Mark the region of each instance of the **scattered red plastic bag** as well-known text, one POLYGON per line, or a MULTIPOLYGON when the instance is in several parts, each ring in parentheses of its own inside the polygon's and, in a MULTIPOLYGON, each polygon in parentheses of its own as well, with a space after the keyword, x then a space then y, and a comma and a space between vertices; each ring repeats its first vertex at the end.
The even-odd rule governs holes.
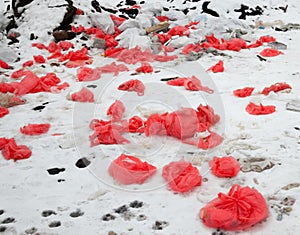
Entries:
POLYGON ((183 36, 189 36, 190 32, 189 28, 184 26, 182 26, 178 25, 180 26, 175 26, 170 29, 167 34, 170 36, 176 36, 174 35, 183 36))
POLYGON ((143 83, 140 80, 136 79, 132 79, 130 80, 125 82, 119 85, 118 90, 128 91, 132 91, 137 92, 137 93, 139 96, 143 96, 144 95, 145 87, 143 83))
POLYGON ((264 49, 264 50, 260 52, 260 55, 264 57, 273 57, 277 56, 281 54, 282 54, 284 53, 280 51, 275 49, 269 48, 268 48, 264 49))
POLYGON ((136 72, 141 73, 139 72, 146 73, 151 73, 153 72, 153 68, 152 67, 149 63, 145 62, 141 63, 141 66, 136 69, 136 72))
POLYGON ((178 78, 170 80, 167 81, 168 86, 169 85, 176 86, 184 86, 185 82, 188 78, 182 77, 178 77, 178 78))
POLYGON ((9 68, 9 65, 4 61, 0 59, 0 68, 7 69, 9 68))
POLYGON ((45 58, 41 55, 36 55, 38 56, 33 56, 35 62, 41 64, 42 64, 46 62, 45 58))
POLYGON ((7 108, 0 106, 0 118, 4 117, 5 115, 9 114, 9 110, 7 108))
POLYGON ((277 92, 288 89, 292 89, 292 87, 288 84, 284 82, 282 83, 276 83, 272 85, 269 87, 265 87, 262 92, 262 94, 266 95, 270 95, 268 94, 273 91, 274 92, 276 93, 277 92))
POLYGON ((114 62, 110 63, 112 64, 108 64, 98 68, 102 73, 114 73, 114 76, 118 76, 119 72, 129 71, 128 67, 123 64, 117 64, 114 62))
POLYGON ((166 16, 165 16, 159 15, 161 16, 156 16, 157 19, 161 22, 169 21, 169 18, 166 16))
POLYGON ((40 135, 48 132, 50 128, 50 124, 46 123, 48 124, 28 124, 27 126, 23 126, 20 130, 21 133, 27 135, 40 135))
POLYGON ((267 106, 263 106, 262 104, 257 105, 251 102, 247 105, 246 110, 249 114, 256 115, 265 115, 270 114, 275 112, 276 108, 275 106, 271 105, 267 106))
POLYGON ((215 124, 219 122, 220 118, 220 116, 214 112, 213 108, 208 105, 204 105, 200 104, 197 108, 198 112, 198 118, 200 123, 203 123, 209 126, 215 125, 215 124))
POLYGON ((182 50, 182 54, 187 55, 191 52, 193 52, 191 51, 197 52, 201 51, 202 48, 200 44, 188 44, 184 46, 182 50))
POLYGON ((16 79, 18 79, 26 75, 27 71, 23 70, 23 68, 15 71, 11 74, 11 78, 16 79))
POLYGON ((125 112, 125 107, 123 103, 119 100, 117 100, 108 108, 107 113, 107 115, 111 115, 111 118, 113 122, 117 122, 121 121, 123 113, 125 112))
POLYGON ((167 182, 169 186, 173 191, 182 193, 187 192, 191 190, 196 186, 200 186, 202 182, 202 178, 197 168, 192 166, 192 164, 183 160, 181 160, 176 162, 172 162, 167 165, 163 167, 162 175, 163 177, 167 182))
POLYGON ((78 81, 92 81, 97 80, 101 77, 101 73, 100 69, 94 69, 86 67, 82 67, 77 70, 77 75, 78 81))
POLYGON ((204 86, 202 86, 201 82, 196 76, 192 76, 192 77, 185 80, 184 82, 184 86, 186 90, 195 91, 203 91, 209 93, 213 93, 213 90, 208 87, 204 86))
POLYGON ((144 124, 143 120, 139 117, 137 116, 133 116, 133 117, 129 119, 128 126, 128 131, 132 133, 143 133, 144 131, 144 124))
POLYGON ((58 45, 61 49, 65 51, 70 49, 71 48, 75 47, 74 46, 73 43, 66 41, 60 41, 58 44, 58 45))
POLYGON ((139 158, 123 154, 116 159, 112 162, 108 170, 110 175, 117 181, 122 184, 128 185, 129 184, 142 184, 150 177, 155 174, 156 170, 156 167, 146 162, 142 162, 139 158))
POLYGON ((248 228, 267 218, 268 216, 268 207, 264 198, 257 190, 246 187, 241 187, 240 185, 234 184, 227 195, 223 193, 219 193, 217 198, 211 201, 204 207, 200 211, 200 217, 203 221, 206 226, 214 228, 218 228, 226 230, 237 231, 243 230, 248 228))
POLYGON ((33 60, 29 60, 25 62, 22 64, 23 69, 24 68, 26 67, 30 67, 34 64, 33 60))
POLYGON ((150 115, 146 121, 145 124, 145 135, 148 136, 154 135, 163 136, 167 135, 167 133, 165 125, 165 115, 160 115, 157 113, 153 113, 155 114, 150 115))
POLYGON ((90 124, 90 127, 93 127, 94 132, 90 137, 91 147, 101 144, 109 145, 114 144, 126 144, 130 142, 122 136, 122 132, 124 132, 124 127, 111 122, 112 121, 104 121, 102 120, 98 121, 92 120, 95 122, 90 124))
POLYGON ((23 145, 17 145, 14 138, 9 139, 5 138, 0 138, 0 150, 2 150, 2 154, 5 159, 8 160, 12 159, 15 161, 25 159, 30 157, 32 153, 30 149, 27 146, 23 145))
POLYGON ((235 96, 243 98, 243 97, 247 97, 251 95, 255 88, 253 87, 244 87, 246 88, 238 89, 234 90, 233 93, 235 96))
POLYGON ((199 148, 207 150, 207 149, 211 149, 219 145, 223 142, 223 138, 218 134, 214 132, 211 132, 210 135, 204 138, 199 138, 198 144, 197 145, 199 148))
POLYGON ((71 99, 74 101, 79 102, 94 102, 94 96, 93 92, 92 92, 88 89, 84 87, 80 90, 81 91, 76 92, 71 95, 71 99))
POLYGON ((238 161, 234 158, 231 156, 225 156, 225 157, 218 158, 220 157, 213 157, 213 158, 209 163, 209 165, 213 174, 218 177, 233 177, 237 175, 239 173, 240 169, 240 165, 238 161))
POLYGON ((215 73, 222 72, 224 71, 224 65, 223 61, 220 60, 218 63, 213 66, 212 66, 206 71, 211 71, 215 73))
POLYGON ((40 81, 39 79, 33 72, 27 71, 26 75, 25 76, 20 83, 17 83, 15 87, 15 94, 19 96, 21 96, 31 92, 31 90, 32 90, 38 85, 40 81))
POLYGON ((265 43, 274 42, 277 40, 273 37, 268 35, 264 36, 261 36, 259 39, 260 42, 265 43))

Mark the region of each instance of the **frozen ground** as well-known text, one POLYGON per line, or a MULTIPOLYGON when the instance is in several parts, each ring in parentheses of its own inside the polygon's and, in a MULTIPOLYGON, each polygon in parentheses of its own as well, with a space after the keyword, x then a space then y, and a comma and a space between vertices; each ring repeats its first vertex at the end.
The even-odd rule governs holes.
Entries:
MULTIPOLYGON (((263 35, 270 35, 288 46, 281 55, 262 61, 256 56, 265 46, 240 52, 224 51, 228 56, 205 55, 195 62, 184 62, 181 55, 176 61, 165 63, 152 63, 156 73, 144 75, 131 75, 138 65, 127 65, 131 70, 114 77, 105 75, 97 81, 78 83, 76 79, 76 69, 68 69, 63 66, 53 67, 47 61, 44 68, 35 63, 30 69, 40 76, 54 71, 61 80, 69 83, 71 87, 60 93, 41 93, 25 95, 26 103, 9 109, 10 113, 0 120, 0 137, 15 138, 18 143, 27 145, 33 153, 29 159, 13 162, 0 157, 0 183, 1 187, 0 204, 0 234, 144 234, 229 234, 254 234, 263 235, 276 234, 297 235, 300 229, 299 221, 300 209, 299 199, 300 185, 299 155, 300 151, 300 112, 286 110, 287 103, 300 99, 300 64, 299 60, 300 46, 300 30, 292 30, 285 32, 275 30, 271 27, 250 29, 248 25, 255 25, 255 21, 272 22, 279 19, 284 23, 300 23, 300 8, 297 0, 257 1, 230 0, 225 2, 213 1, 208 5, 222 16, 217 18, 207 15, 200 17, 207 24, 202 26, 202 34, 213 32, 222 35, 223 21, 254 32, 246 36, 254 41, 263 35), (225 138, 222 145, 210 151, 205 151, 189 145, 185 145, 172 138, 155 137, 147 138, 135 135, 127 136, 132 143, 128 145, 98 146, 90 148, 88 137, 91 133, 87 126, 92 118, 104 118, 106 109, 116 99, 122 99, 126 105, 126 118, 136 114, 145 117, 155 111, 161 112, 174 110, 186 106, 196 108, 199 103, 207 101, 221 116, 221 122, 215 129, 225 138), (233 183, 256 188, 265 198, 269 207, 269 217, 264 221, 245 231, 237 232, 218 231, 205 227, 199 216, 199 210, 220 192, 227 193, 233 183), (124 152, 135 155, 157 166, 158 173, 143 185, 119 185, 108 175, 107 168, 111 161, 124 152), (169 190, 161 176, 162 167, 171 161, 183 158, 192 162, 199 170, 204 180, 202 185, 185 194, 176 194, 169 190), (240 160, 243 170, 237 177, 229 179, 217 178, 210 173, 208 163, 212 157, 230 155, 240 160), (215 92, 212 96, 202 92, 191 93, 182 89, 162 85, 159 79, 181 75, 190 76, 196 73, 204 85, 214 88, 215 92), (117 91, 116 87, 121 81, 137 77, 146 84, 146 94, 140 98, 136 94, 117 91), (36 137, 21 135, 19 128, 30 123, 51 123, 50 131, 46 134, 36 137), (276 113, 264 116, 254 116, 247 113, 244 108, 251 102, 276 105, 276 113), (69 94, 89 85, 95 96, 95 103, 76 103, 67 99, 69 94), (258 6, 268 6, 261 16, 250 16, 245 20, 238 20, 240 13, 232 11, 242 3, 253 7, 258 6), (290 92, 271 93, 268 97, 260 94, 261 89, 277 82, 285 82, 293 86, 290 92), (241 99, 233 96, 233 90, 247 86, 255 87, 254 95, 241 99), (206 69, 220 60, 224 61, 225 71, 221 73, 205 73, 206 69), (79 168, 77 163, 83 157, 92 163, 86 167, 79 168), (58 174, 48 174, 50 168, 59 168, 58 174), (288 5, 286 13, 275 8, 288 5), (41 105, 46 106, 40 111, 32 109, 41 105)), ((62 20, 65 8, 49 8, 49 6, 62 5, 64 1, 48 1, 36 0, 27 6, 17 29, 20 34, 20 43, 10 45, 11 51, 6 54, 8 40, 2 36, 0 53, 15 70, 21 67, 22 63, 41 53, 38 49, 31 47, 30 32, 38 36, 37 42, 48 44, 53 38, 46 33, 57 27, 62 20), (14 62, 15 57, 20 57, 20 62, 14 62)), ((178 1, 170 3, 165 2, 145 4, 145 9, 175 6, 181 10, 197 6, 196 10, 188 14, 188 22, 200 15, 202 2, 178 1)), ((101 56, 102 50, 90 50, 94 61, 91 67, 103 66, 115 60, 101 56)), ((74 5, 86 12, 90 11, 90 2, 74 1, 74 5)), ((1 70, 0 81, 12 81, 9 76, 13 70, 1 70)), ((77 37, 71 40, 79 50, 84 42, 77 37)), ((87 24, 87 17, 77 16, 76 20, 78 24, 87 24)), ((118 1, 102 1, 106 7, 115 7, 118 1)), ((0 3, 0 12, 6 12, 7 1, 0 3)), ((179 20, 173 24, 184 22, 179 20)))

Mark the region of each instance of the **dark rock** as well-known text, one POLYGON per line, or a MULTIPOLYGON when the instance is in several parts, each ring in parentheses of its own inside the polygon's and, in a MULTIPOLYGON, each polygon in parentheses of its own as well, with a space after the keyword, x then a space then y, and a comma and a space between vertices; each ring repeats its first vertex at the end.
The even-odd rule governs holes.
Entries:
POLYGON ((0 215, 4 214, 4 210, 1 209, 0 211, 0 215))
POLYGON ((58 183, 65 182, 65 179, 58 179, 58 181, 57 179, 58 183))
POLYGON ((137 14, 138 16, 139 10, 135 8, 129 9, 125 8, 123 9, 118 10, 121 11, 119 12, 129 15, 127 16, 134 19, 135 17, 136 19, 137 14))
POLYGON ((165 221, 155 221, 155 223, 152 227, 153 230, 161 230, 169 225, 169 223, 165 221))
POLYGON ((5 232, 7 228, 8 227, 3 226, 0 226, 0 232, 5 232))
POLYGON ((205 1, 204 3, 203 1, 202 8, 202 12, 200 13, 206 13, 211 15, 215 17, 219 17, 219 14, 215 11, 211 9, 208 9, 208 5, 210 4, 210 1, 205 1))
POLYGON ((110 8, 106 8, 102 6, 101 9, 105 11, 110 13, 115 14, 119 11, 111 9, 110 8))
POLYGON ((120 214, 125 212, 128 211, 128 207, 125 205, 122 206, 114 210, 116 213, 120 214))
POLYGON ((64 172, 65 170, 65 168, 52 168, 47 170, 50 175, 55 175, 61 173, 59 172, 64 172))
POLYGON ((34 40, 35 38, 34 34, 32 32, 30 35, 30 40, 34 40))
POLYGON ((75 163, 76 167, 80 168, 84 168, 88 166, 88 164, 89 166, 91 162, 86 158, 85 157, 80 159, 75 163))
POLYGON ((78 209, 75 211, 70 213, 70 217, 76 218, 77 217, 83 216, 84 215, 84 211, 83 213, 80 209, 78 209))
POLYGON ((110 231, 109 230, 108 235, 116 235, 118 234, 112 231, 110 231))
POLYGON ((27 234, 34 234, 38 231, 37 228, 33 227, 32 228, 26 229, 25 232, 27 234))
POLYGON ((145 204, 143 202, 135 200, 136 201, 131 202, 129 206, 133 208, 139 208, 143 206, 145 204))
POLYGON ((42 212, 42 216, 45 217, 51 216, 52 215, 56 215, 56 212, 52 210, 46 210, 42 212))
POLYGON ((115 216, 113 215, 108 213, 108 214, 103 215, 102 218, 103 221, 108 221, 116 219, 115 218, 115 216))
POLYGON ((65 30, 57 30, 52 33, 54 34, 52 34, 56 42, 66 40, 70 40, 76 37, 76 34, 73 32, 65 30))
POLYGON ((90 84, 92 85, 87 85, 88 88, 97 88, 97 85, 96 85, 90 84))
POLYGON ((93 44, 93 48, 101 49, 105 49, 106 47, 106 41, 103 39, 99 38, 95 38, 93 44))
POLYGON ((54 29, 54 31, 63 30, 69 29, 68 28, 71 23, 72 23, 74 18, 76 14, 77 8, 73 6, 73 1, 71 0, 66 0, 68 4, 67 9, 67 11, 64 16, 63 20, 58 27, 54 29))
POLYGON ((5 224, 11 223, 15 222, 15 218, 9 217, 5 219, 0 223, 5 224))
POLYGON ((102 12, 101 9, 99 2, 95 0, 93 0, 91 3, 92 7, 98 12, 101 13, 102 12))
POLYGON ((61 222, 59 221, 54 221, 50 223, 49 226, 51 228, 53 228, 61 226, 61 222))
POLYGON ((40 105, 35 107, 31 110, 37 111, 41 111, 40 112, 46 107, 44 105, 40 105))
POLYGON ((145 215, 141 214, 137 216, 137 221, 143 221, 147 219, 147 217, 145 215))
POLYGON ((128 5, 132 6, 137 4, 137 2, 133 0, 126 0, 125 5, 128 5))

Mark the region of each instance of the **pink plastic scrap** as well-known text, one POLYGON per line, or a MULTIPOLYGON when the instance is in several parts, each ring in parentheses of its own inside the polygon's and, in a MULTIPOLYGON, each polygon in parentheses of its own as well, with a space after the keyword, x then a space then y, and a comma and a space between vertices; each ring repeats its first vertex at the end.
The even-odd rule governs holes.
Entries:
POLYGON ((203 91, 209 93, 213 93, 213 90, 208 87, 204 86, 202 86, 201 81, 195 76, 190 77, 192 78, 178 78, 171 80, 167 81, 168 86, 169 85, 176 86, 184 86, 186 90, 195 91, 203 91))
POLYGON ((231 156, 226 156, 224 157, 213 157, 213 158, 209 163, 209 165, 211 169, 212 174, 213 174, 218 177, 233 177, 237 175, 239 173, 240 169, 240 165, 238 161, 234 158, 231 156))
POLYGON ((247 105, 246 110, 247 112, 252 115, 265 115, 273 113, 276 111, 276 107, 272 105, 264 106, 261 104, 257 105, 251 102, 247 105))
POLYGON ((274 84, 269 87, 265 87, 262 92, 262 94, 267 95, 269 95, 270 91, 271 93, 272 91, 276 93, 280 91, 287 90, 289 90, 293 88, 288 84, 284 82, 279 82, 274 84))
POLYGON ((141 66, 136 69, 136 72, 141 73, 139 72, 144 73, 151 73, 153 72, 153 68, 152 67, 149 63, 145 62, 141 63, 141 66))
POLYGON ((112 73, 115 75, 113 76, 118 76, 120 71, 121 72, 129 71, 128 67, 126 65, 122 64, 117 64, 114 62, 110 63, 112 64, 108 64, 101 67, 97 68, 101 73, 112 73))
POLYGON ((224 72, 224 65, 223 61, 219 60, 221 61, 217 61, 219 62, 209 68, 207 71, 212 71, 213 73, 224 72))
POLYGON ((13 159, 15 161, 29 158, 32 154, 31 150, 26 146, 24 145, 17 145, 14 138, 6 139, 8 138, 0 138, 0 149, 2 152, 3 157, 7 160, 13 159))
POLYGON ((40 135, 48 132, 50 128, 50 124, 48 123, 44 124, 29 124, 20 128, 20 132, 25 135, 40 135))
POLYGON ((80 90, 81 91, 76 92, 71 95, 71 99, 74 101, 79 102, 94 102, 94 96, 93 92, 88 89, 84 87, 80 90))
POLYGON ((130 80, 125 82, 119 85, 118 90, 127 91, 131 91, 138 92, 136 93, 140 96, 142 96, 144 95, 145 87, 143 83, 140 80, 136 79, 132 79, 130 80))
POLYGON ((183 160, 181 160, 176 162, 172 162, 165 166, 163 168, 162 176, 167 182, 169 186, 174 192, 178 192, 182 193, 190 191, 194 188, 201 185, 202 181, 202 178, 197 168, 193 166, 192 165, 192 164, 183 160))
POLYGON ((123 154, 122 154, 110 164, 108 171, 111 176, 117 181, 122 184, 128 185, 131 184, 142 184, 153 175, 156 173, 156 167, 146 162, 141 161, 140 159, 136 157, 123 154))
POLYGON ((108 109, 106 114, 111 116, 111 120, 114 122, 118 122, 121 121, 123 113, 125 112, 125 107, 123 103, 120 100, 116 100, 108 109))
POLYGON ((82 67, 77 70, 77 75, 78 81, 91 81, 98 80, 101 76, 101 70, 97 68, 95 69, 90 68, 86 67, 82 67))
POLYGON ((282 54, 284 53, 280 51, 275 49, 269 48, 268 48, 264 49, 264 50, 260 52, 260 55, 264 57, 273 57, 277 56, 281 54, 282 54))
POLYGON ((255 88, 253 87, 245 87, 241 89, 237 89, 233 91, 233 94, 237 97, 242 97, 242 98, 246 97, 251 96, 251 95, 255 88))
POLYGON ((0 106, 0 118, 4 117, 5 115, 9 114, 9 110, 5 107, 0 106))

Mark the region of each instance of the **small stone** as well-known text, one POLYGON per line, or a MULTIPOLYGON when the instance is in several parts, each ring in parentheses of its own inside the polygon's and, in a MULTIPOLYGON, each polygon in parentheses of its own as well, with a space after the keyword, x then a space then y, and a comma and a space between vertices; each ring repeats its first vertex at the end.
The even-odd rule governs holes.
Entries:
POLYGON ((64 172, 65 170, 65 168, 52 168, 47 170, 50 175, 55 175, 61 173, 59 172, 64 172))
POLYGON ((106 41, 103 39, 99 38, 95 38, 92 46, 94 48, 101 49, 105 49, 106 47, 106 41))
POLYGON ((140 201, 139 201, 136 200, 132 202, 128 205, 133 208, 138 208, 142 207, 144 203, 140 201))
POLYGON ((83 213, 80 209, 78 209, 75 211, 70 213, 70 216, 74 218, 79 217, 83 215, 84 215, 84 211, 83 213))
POLYGON ((147 217, 145 215, 141 214, 137 216, 137 221, 143 221, 147 219, 147 217))
POLYGON ((75 163, 76 167, 80 168, 84 168, 88 166, 88 164, 89 166, 91 162, 86 158, 84 157, 80 159, 75 163))
POLYGON ((108 235, 116 235, 118 234, 112 231, 110 231, 109 230, 108 235))
POLYGON ((37 232, 38 231, 37 228, 33 227, 31 228, 30 228, 26 230, 25 231, 26 234, 33 234, 37 232))
POLYGON ((64 30, 57 30, 59 31, 54 31, 53 33, 53 37, 54 37, 56 41, 70 40, 74 38, 75 38, 76 34, 73 32, 68 31, 64 30))
POLYGON ((0 211, 0 215, 2 215, 4 212, 5 211, 1 209, 0 211))
POLYGON ((108 214, 103 215, 102 218, 103 221, 108 221, 116 219, 115 218, 115 216, 113 215, 108 213, 108 214))
POLYGON ((153 230, 161 230, 169 225, 169 223, 165 221, 155 221, 155 223, 152 227, 153 230))
POLYGON ((128 211, 128 207, 125 205, 122 206, 114 210, 116 213, 120 214, 125 212, 128 211))
POLYGON ((5 219, 2 221, 2 224, 6 224, 11 223, 15 221, 15 218, 9 217, 5 219))
POLYGON ((50 223, 49 226, 51 228, 53 228, 61 226, 61 222, 59 221, 54 221, 50 223))
POLYGON ((8 227, 3 226, 0 226, 0 232, 5 232, 7 228, 8 227))
POLYGON ((51 215, 56 215, 56 212, 52 210, 46 210, 42 212, 42 216, 45 217, 47 217, 51 215))

